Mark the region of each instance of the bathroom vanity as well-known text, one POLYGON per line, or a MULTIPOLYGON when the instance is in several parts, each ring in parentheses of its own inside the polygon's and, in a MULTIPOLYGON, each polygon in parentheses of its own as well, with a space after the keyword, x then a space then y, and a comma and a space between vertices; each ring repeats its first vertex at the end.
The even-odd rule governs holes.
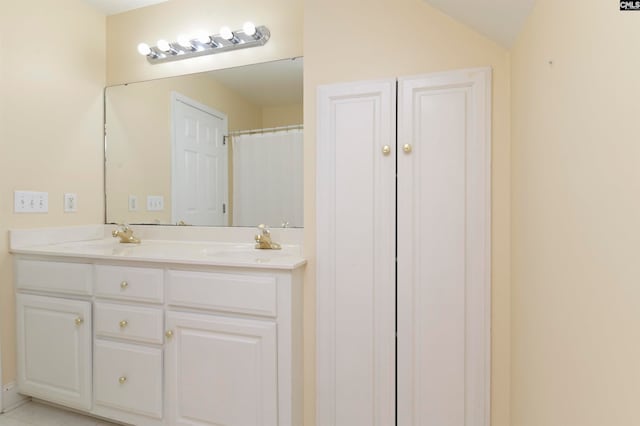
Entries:
MULTIPOLYGON (((122 244, 110 236, 112 226, 77 227, 69 233, 59 229, 44 231, 11 231, 11 250, 15 258, 15 281, 17 296, 18 386, 22 394, 120 422, 137 425, 302 425, 302 276, 305 260, 301 257, 300 246, 283 241, 282 250, 255 250, 249 240, 211 243, 201 234, 193 240, 151 239, 141 233, 142 244, 122 244)), ((185 234, 199 235, 193 228, 185 234)))

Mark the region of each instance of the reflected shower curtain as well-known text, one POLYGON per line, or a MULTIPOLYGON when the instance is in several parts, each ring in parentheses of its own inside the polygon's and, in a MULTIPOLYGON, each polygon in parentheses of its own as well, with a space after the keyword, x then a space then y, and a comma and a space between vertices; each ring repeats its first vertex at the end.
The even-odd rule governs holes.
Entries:
POLYGON ((296 129, 257 134, 238 135, 232 137, 233 155, 233 226, 256 226, 262 223, 275 227, 287 226, 292 227, 303 227, 303 133, 301 129, 296 129))

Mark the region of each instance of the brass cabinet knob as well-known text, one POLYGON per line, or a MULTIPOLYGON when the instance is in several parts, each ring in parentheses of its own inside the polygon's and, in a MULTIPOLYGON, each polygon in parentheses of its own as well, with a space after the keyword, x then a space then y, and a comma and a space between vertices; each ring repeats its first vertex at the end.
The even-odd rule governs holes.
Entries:
POLYGON ((120 288, 124 290, 124 289, 128 288, 129 285, 127 281, 122 281, 120 285, 120 288))
POLYGON ((404 144, 403 147, 403 151, 408 154, 412 152, 412 145, 410 144, 404 144))
POLYGON ((128 326, 128 322, 127 320, 123 320, 119 322, 119 324, 120 328, 124 328, 128 326))
POLYGON ((165 336, 168 338, 172 338, 173 336, 173 331, 169 330, 167 332, 166 330, 165 336))
POLYGON ((118 380, 120 384, 124 384, 128 381, 127 380, 126 376, 120 376, 118 380))
POLYGON ((391 147, 389 145, 385 145, 384 147, 383 145, 382 151, 383 155, 387 156, 388 155, 389 155, 391 151, 391 147))
POLYGON ((75 324, 78 326, 82 325, 84 321, 83 318, 79 317, 78 316, 75 320, 75 324))

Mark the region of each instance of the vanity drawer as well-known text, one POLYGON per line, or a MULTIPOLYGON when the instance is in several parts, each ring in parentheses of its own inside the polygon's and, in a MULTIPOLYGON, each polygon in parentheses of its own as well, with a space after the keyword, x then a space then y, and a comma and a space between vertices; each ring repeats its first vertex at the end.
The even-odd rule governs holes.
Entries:
POLYGON ((96 279, 95 284, 95 295, 101 297, 150 302, 163 303, 163 270, 153 268, 127 267, 103 265, 96 265, 95 274, 96 279))
POLYGON ((174 270, 168 270, 168 302, 172 305, 207 309, 275 317, 277 312, 277 294, 276 277, 268 275, 247 275, 206 272, 197 272, 174 270))
POLYGON ((158 419, 162 418, 162 399, 163 391, 162 368, 162 353, 160 349, 139 346, 128 344, 96 340, 94 351, 94 387, 96 404, 158 419))
POLYGON ((136 341, 161 344, 163 343, 163 315, 161 309, 148 308, 133 306, 96 302, 94 322, 96 335, 101 336, 105 336, 136 341))
POLYGON ((15 264, 16 270, 16 284, 17 288, 74 294, 87 295, 91 295, 92 269, 91 264, 43 261, 27 259, 18 259, 15 264))

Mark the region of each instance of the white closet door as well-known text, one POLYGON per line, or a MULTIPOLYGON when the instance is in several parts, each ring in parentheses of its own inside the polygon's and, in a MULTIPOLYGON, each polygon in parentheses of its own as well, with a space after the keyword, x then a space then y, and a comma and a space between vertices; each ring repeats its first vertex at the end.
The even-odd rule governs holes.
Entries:
POLYGON ((490 367, 490 69, 476 69, 400 79, 398 107, 398 274, 398 425, 489 426, 490 367), (402 150, 406 143, 411 148, 409 153, 402 150))
POLYGON ((334 85, 321 87, 318 92, 317 185, 317 382, 317 424, 322 426, 391 425, 395 424, 395 247, 395 79, 373 82, 334 85), (382 150, 385 145, 391 148, 386 156, 382 150))

